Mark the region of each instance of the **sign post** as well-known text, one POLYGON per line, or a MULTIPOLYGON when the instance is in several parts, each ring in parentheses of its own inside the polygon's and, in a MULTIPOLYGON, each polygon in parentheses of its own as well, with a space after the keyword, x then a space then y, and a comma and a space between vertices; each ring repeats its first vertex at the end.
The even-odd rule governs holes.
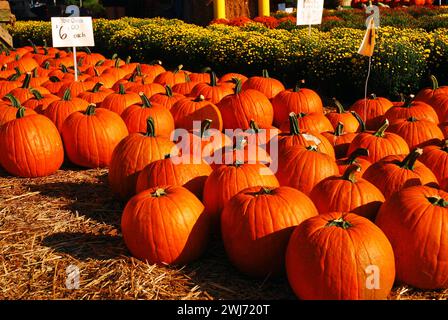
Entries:
POLYGON ((297 0, 297 25, 308 25, 309 36, 311 34, 311 25, 321 24, 323 11, 324 0, 297 0))
POLYGON ((90 17, 69 16, 71 17, 51 17, 53 47, 73 47, 75 81, 78 81, 78 69, 76 47, 90 47, 95 45, 94 42, 92 18, 90 17))

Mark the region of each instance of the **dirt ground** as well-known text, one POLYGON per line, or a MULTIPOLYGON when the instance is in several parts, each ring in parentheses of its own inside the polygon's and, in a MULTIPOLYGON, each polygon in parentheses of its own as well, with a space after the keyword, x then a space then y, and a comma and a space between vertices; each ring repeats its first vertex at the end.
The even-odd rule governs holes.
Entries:
MULTIPOLYGON (((123 204, 113 198, 107 186, 107 170, 84 170, 66 167, 52 176, 38 179, 23 179, 10 177, 0 169, 0 299, 296 299, 285 279, 251 279, 240 274, 227 260, 223 248, 217 240, 211 243, 207 252, 200 260, 186 267, 178 268, 150 265, 132 258, 123 243, 119 226, 123 204), (66 289, 67 269, 71 264, 80 270, 80 283, 78 289, 66 289)), ((396 285, 390 299, 448 299, 448 290, 434 291, 421 291, 405 286, 396 285)))

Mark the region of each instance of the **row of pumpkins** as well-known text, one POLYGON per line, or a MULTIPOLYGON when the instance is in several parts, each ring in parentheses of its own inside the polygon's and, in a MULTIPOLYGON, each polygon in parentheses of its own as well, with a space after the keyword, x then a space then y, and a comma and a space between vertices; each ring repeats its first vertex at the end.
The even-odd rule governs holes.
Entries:
POLYGON ((200 257, 206 248, 211 235, 222 239, 230 261, 242 272, 253 277, 275 276, 286 272, 293 291, 302 299, 386 299, 395 280, 423 289, 448 288, 448 141, 448 87, 440 87, 433 76, 433 86, 396 102, 374 95, 356 102, 348 111, 334 98, 334 111, 325 113, 320 97, 301 83, 289 90, 267 73, 249 78, 237 73, 225 74, 219 80, 211 70, 198 73, 183 71, 181 67, 167 72, 158 61, 151 64, 134 63, 114 57, 110 59, 87 50, 79 53, 78 81, 74 81, 73 58, 71 54, 57 49, 31 46, 0 54, 0 99, 0 165, 13 176, 36 177, 50 175, 60 168, 65 157, 72 163, 86 168, 109 167, 109 183, 113 192, 127 202, 122 217, 122 231, 125 242, 133 256, 151 263, 186 264, 200 257), (182 143, 173 140, 172 131, 176 128, 183 129, 182 143), (200 151, 199 161, 193 161, 185 146, 200 151), (238 128, 242 129, 233 138, 223 132, 238 128), (231 159, 223 165, 215 159, 231 159))

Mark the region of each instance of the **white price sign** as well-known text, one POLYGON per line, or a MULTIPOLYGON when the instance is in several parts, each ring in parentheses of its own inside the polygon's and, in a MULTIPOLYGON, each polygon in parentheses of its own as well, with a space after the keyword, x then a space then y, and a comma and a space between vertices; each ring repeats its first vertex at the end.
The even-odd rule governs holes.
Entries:
POLYGON ((324 0, 297 0, 297 25, 312 25, 321 24, 323 11, 324 0))
POLYGON ((92 21, 92 17, 51 17, 53 47, 90 47, 95 46, 94 39, 92 21))

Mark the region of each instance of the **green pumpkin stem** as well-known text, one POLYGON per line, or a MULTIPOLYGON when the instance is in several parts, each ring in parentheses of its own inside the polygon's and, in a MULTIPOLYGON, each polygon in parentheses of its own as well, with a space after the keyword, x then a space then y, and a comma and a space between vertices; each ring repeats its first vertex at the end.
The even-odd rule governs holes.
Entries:
POLYGON ((63 64, 61 64, 60 67, 62 72, 64 73, 68 73, 68 71, 67 67, 63 64))
POLYGON ((9 93, 10 94, 6 94, 5 97, 6 98, 11 102, 12 107, 19 108, 21 107, 21 104, 17 98, 13 95, 9 93))
POLYGON ((430 75, 430 79, 432 84, 432 90, 437 90, 439 87, 438 81, 436 77, 434 75, 430 75))
POLYGON ((257 134, 258 133, 260 132, 260 129, 258 125, 255 121, 256 120, 251 119, 250 122, 249 126, 252 131, 257 134))
POLYGON ((89 55, 93 54, 92 53, 90 49, 91 48, 85 47, 84 46, 84 51, 89 55))
POLYGON ((92 103, 93 104, 89 104, 85 112, 85 115, 90 116, 95 115, 96 113, 96 105, 92 103))
POLYGON ((290 129, 290 135, 299 135, 301 134, 300 127, 298 121, 297 115, 293 112, 292 111, 289 115, 290 129))
POLYGON ((443 145, 441 149, 442 150, 446 152, 448 152, 448 139, 444 140, 442 143, 443 145))
POLYGON ((361 170, 361 166, 358 164, 354 164, 347 167, 342 177, 342 179, 355 183, 357 182, 356 177, 356 173, 360 172, 361 170))
POLYGON ((145 136, 150 137, 156 137, 156 133, 154 120, 150 115, 147 120, 147 130, 145 134, 145 136))
POLYGON ((46 70, 49 70, 50 66, 50 62, 48 61, 47 61, 43 64, 42 68, 46 70))
POLYGON ((120 64, 119 66, 120 60, 120 58, 118 57, 116 57, 114 65, 114 68, 119 68, 120 64))
POLYGON ((170 97, 173 97, 173 92, 171 86, 167 84, 165 87, 165 93, 168 97, 172 98, 170 97))
POLYGON ((123 83, 120 83, 119 85, 119 89, 118 93, 121 95, 127 94, 126 93, 126 91, 123 83))
POLYGON ((333 227, 333 226, 341 228, 345 230, 353 226, 351 225, 353 224, 343 219, 345 218, 341 217, 340 218, 333 220, 329 221, 326 225, 326 227, 333 227))
POLYGON ((375 93, 371 93, 373 94, 369 94, 371 95, 367 98, 370 100, 378 99, 377 98, 377 97, 375 93))
POLYGON ((25 77, 24 81, 21 88, 28 89, 30 88, 30 81, 32 77, 32 74, 31 73, 27 73, 25 77))
POLYGON ((20 106, 17 111, 16 115, 16 119, 19 119, 24 117, 25 115, 25 113, 26 109, 24 107, 20 106))
POLYGON ((337 136, 342 136, 344 133, 344 124, 341 122, 339 122, 334 132, 334 135, 337 136))
POLYGON ((384 134, 386 130, 389 126, 389 122, 388 119, 386 119, 383 124, 374 134, 374 136, 379 137, 384 137, 384 134))
POLYGON ((183 67, 182 63, 181 65, 176 66, 178 67, 173 71, 174 74, 178 74, 176 73, 180 72, 183 67))
POLYGON ((447 208, 448 206, 448 201, 447 201, 438 195, 434 195, 436 196, 428 197, 427 196, 428 201, 432 204, 436 206, 441 206, 439 207, 447 208))
POLYGON ((357 112, 353 111, 351 111, 352 114, 356 119, 360 125, 360 131, 361 133, 366 131, 366 125, 365 123, 361 117, 357 112))
POLYGON ((267 69, 263 69, 262 72, 262 77, 265 78, 269 78, 269 74, 267 69))
POLYGON ((71 99, 71 92, 69 88, 67 88, 64 93, 63 97, 62 98, 63 101, 70 101, 71 99))
POLYGON ((98 84, 97 82, 91 91, 92 93, 96 93, 99 92, 100 88, 104 85, 102 82, 98 82, 98 84))
POLYGON ((337 113, 340 114, 346 113, 346 111, 342 104, 334 97, 332 99, 333 103, 337 109, 337 113))
POLYGON ((206 119, 201 122, 200 135, 200 137, 205 137, 208 130, 210 129, 212 121, 211 119, 206 119))
POLYGON ((348 160, 348 164, 352 164, 356 163, 356 159, 362 156, 368 157, 369 156, 369 152, 368 149, 362 148, 358 148, 349 155, 348 160))
POLYGON ((317 152, 317 150, 318 150, 316 145, 310 145, 312 146, 307 146, 306 149, 310 151, 317 152))
POLYGON ((419 121, 418 118, 417 118, 413 116, 412 116, 406 120, 410 122, 415 122, 419 121))
POLYGON ((152 105, 148 97, 146 96, 144 92, 140 92, 139 95, 142 101, 142 107, 147 108, 151 108, 152 106, 152 105))
POLYGON ((30 44, 33 49, 33 54, 38 54, 38 51, 36 45, 29 39, 26 40, 30 43, 30 44))
POLYGON ((185 73, 185 82, 187 83, 191 82, 191 79, 188 73, 185 73))
POLYGON ((157 65, 162 65, 162 61, 160 60, 153 60, 149 62, 148 65, 152 65, 150 66, 157 65))
POLYGON ((50 81, 54 83, 57 82, 61 82, 61 81, 58 77, 54 76, 51 76, 49 79, 50 81))
POLYGON ((263 185, 260 189, 260 191, 256 194, 259 195, 267 195, 272 194, 273 189, 272 191, 272 189, 268 187, 263 187, 263 185))
POLYGON ((32 89, 30 90, 33 95, 34 96, 36 100, 42 100, 44 98, 42 94, 37 90, 36 89, 32 89))
POLYGON ((131 56, 127 56, 126 61, 125 59, 125 64, 128 65, 131 63, 131 58, 132 60, 131 56))
POLYGON ((236 94, 240 94, 242 90, 242 83, 240 79, 235 77, 231 79, 233 80, 231 81, 234 81, 235 85, 234 93, 236 94))
POLYGON ((105 60, 99 60, 99 61, 95 63, 95 67, 97 67, 102 66, 105 62, 105 60))
POLYGON ((166 191, 164 191, 166 190, 162 188, 158 188, 152 193, 151 194, 152 197, 157 197, 157 198, 167 195, 166 191))
POLYGON ((400 162, 399 166, 404 169, 413 170, 414 168, 415 163, 419 157, 423 154, 423 149, 419 148, 417 148, 410 153, 400 162))
POLYGON ((215 87, 217 84, 217 80, 216 73, 212 71, 210 73, 210 86, 215 87))
POLYGON ((35 78, 37 78, 39 76, 38 73, 38 68, 34 68, 36 69, 33 69, 32 73, 32 77, 35 78))

